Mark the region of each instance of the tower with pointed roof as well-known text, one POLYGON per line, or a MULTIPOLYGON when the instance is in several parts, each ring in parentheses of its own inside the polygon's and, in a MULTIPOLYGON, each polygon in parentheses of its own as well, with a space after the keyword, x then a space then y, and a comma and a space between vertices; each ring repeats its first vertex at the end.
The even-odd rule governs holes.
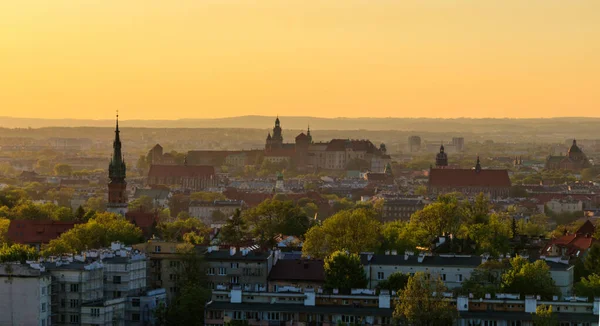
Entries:
POLYGON ((126 174, 126 165, 122 153, 120 137, 120 132, 118 122, 118 113, 117 115, 116 122, 115 137, 113 144, 113 152, 109 167, 109 173, 108 196, 107 211, 113 213, 125 215, 127 211, 126 174))
POLYGON ((446 168, 448 165, 448 158, 446 153, 445 152, 443 144, 442 143, 440 147, 440 151, 436 156, 436 168, 446 168))
POLYGON ((476 164, 474 168, 474 169, 476 172, 480 172, 482 170, 480 162, 480 158, 478 154, 476 164))
POLYGON ((271 133, 268 134, 266 142, 266 147, 264 147, 268 150, 274 149, 281 148, 283 144, 282 129, 281 127, 279 118, 277 117, 275 121, 275 125, 271 133))

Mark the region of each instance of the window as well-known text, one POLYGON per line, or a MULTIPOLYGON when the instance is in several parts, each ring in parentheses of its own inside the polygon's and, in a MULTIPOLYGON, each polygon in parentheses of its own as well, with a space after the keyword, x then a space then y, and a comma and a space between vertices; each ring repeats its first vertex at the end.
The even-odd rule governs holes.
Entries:
POLYGON ((343 315, 341 316, 342 322, 347 323, 354 323, 355 319, 355 317, 353 316, 349 316, 343 315))
POLYGON ((231 283, 234 284, 238 284, 239 282, 239 277, 237 276, 232 276, 231 279, 231 283))
POLYGON ((446 274, 441 274, 441 277, 442 281, 446 281, 446 274))
POLYGON ((60 306, 61 308, 65 308, 66 306, 66 301, 65 299, 61 299, 60 302, 60 306))
POLYGON ((44 326, 46 326, 46 320, 44 319, 41 320, 41 325, 44 326))
POLYGON ((41 311, 44 312, 46 312, 46 303, 42 303, 41 307, 41 311))
POLYGON ((458 282, 462 282, 463 279, 462 274, 457 274, 457 280, 458 282))
POLYGON ((241 311, 234 311, 233 318, 235 320, 240 320, 242 319, 242 315, 243 315, 241 311))
POLYGON ((42 295, 46 295, 46 287, 42 287, 41 289, 41 293, 42 295))
POLYGON ((98 308, 91 308, 91 316, 94 317, 99 317, 100 315, 100 309, 98 308))
POLYGON ((213 275, 215 274, 215 270, 212 266, 211 268, 208 268, 207 271, 207 275, 213 275))
POLYGON ((140 321, 140 314, 136 313, 133 313, 132 316, 132 321, 140 321))
POLYGON ((269 313, 268 314, 268 320, 276 320, 276 321, 280 319, 279 312, 271 312, 269 313))
POLYGON ((78 308, 79 306, 79 300, 77 299, 71 299, 70 302, 70 308, 78 308))
POLYGON ((155 246, 155 252, 161 252, 161 246, 155 246))
POLYGON ((169 264, 171 268, 178 268, 180 264, 180 262, 178 261, 170 261, 169 264))
POLYGON ((113 284, 121 284, 121 276, 113 276, 113 284))
POLYGON ((235 262, 236 263, 231 263, 231 267, 232 269, 236 269, 239 268, 239 263, 235 262))
POLYGON ((220 267, 219 270, 219 275, 226 275, 226 268, 224 267, 220 267))
POLYGON ((65 323, 66 319, 65 315, 61 314, 60 317, 60 321, 61 323, 65 323))
POLYGON ((378 272, 377 275, 377 279, 380 280, 384 280, 384 272, 378 272))
POLYGON ((79 284, 70 284, 70 292, 79 292, 79 284))
POLYGON ((139 307, 140 305, 140 300, 139 298, 135 298, 133 299, 132 300, 132 307, 139 307))
POLYGON ((114 298, 118 298, 121 297, 121 291, 113 291, 113 296, 114 298))
POLYGON ((79 324, 79 315, 70 315, 70 322, 72 323, 79 324))

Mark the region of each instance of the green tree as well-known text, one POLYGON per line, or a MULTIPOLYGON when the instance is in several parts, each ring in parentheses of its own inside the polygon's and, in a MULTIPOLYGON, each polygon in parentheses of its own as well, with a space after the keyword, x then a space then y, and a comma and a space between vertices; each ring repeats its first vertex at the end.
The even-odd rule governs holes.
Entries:
POLYGON ((420 233, 426 237, 418 240, 420 246, 428 246, 435 238, 444 234, 454 234, 458 230, 460 218, 458 202, 455 199, 447 202, 437 201, 416 212, 411 216, 410 223, 417 229, 424 230, 420 233))
POLYGON ((236 210, 231 218, 227 220, 226 224, 221 228, 219 235, 219 243, 224 244, 235 246, 238 250, 249 238, 249 232, 247 224, 244 218, 242 218, 240 209, 236 209, 236 210))
POLYGON ((488 260, 473 270, 469 278, 464 281, 461 287, 458 291, 459 293, 464 295, 473 294, 475 298, 484 298, 485 294, 493 294, 501 292, 502 280, 502 273, 508 268, 502 261, 492 260, 488 260))
POLYGON ((142 231, 123 217, 115 214, 107 213, 97 213, 85 223, 75 225, 74 228, 60 235, 58 238, 51 240, 49 244, 43 246, 43 255, 47 256, 68 253, 77 253, 87 249, 93 249, 107 247, 114 241, 119 241, 127 245, 135 244, 142 240, 142 231))
MULTIPOLYGON (((184 241, 184 235, 188 233, 192 233, 203 238, 201 240, 196 238, 192 241, 201 243, 205 237, 209 232, 209 230, 199 219, 189 217, 184 219, 180 219, 178 218, 170 222, 160 222, 157 227, 157 232, 160 238, 167 241, 184 241)), ((190 240, 192 235, 186 237, 190 240)))
POLYGON ((407 250, 415 250, 417 246, 417 241, 416 239, 425 237, 427 235, 419 235, 418 232, 424 232, 421 230, 416 228, 408 222, 398 220, 395 221, 384 223, 381 229, 381 243, 380 252, 384 252, 388 250, 396 250, 401 253, 407 250))
POLYGON ((90 197, 86 202, 84 206, 84 209, 88 211, 103 212, 106 210, 106 201, 103 197, 97 196, 99 197, 90 197))
POLYGON ((584 266, 587 272, 591 274, 596 274, 600 275, 600 245, 599 243, 595 243, 589 250, 589 251, 585 257, 584 262, 584 266))
POLYGON ((227 198, 224 194, 216 192, 206 192, 202 191, 204 192, 195 192, 190 195, 190 200, 207 201, 224 200, 228 199, 227 198))
POLYGON ((401 272, 394 272, 385 280, 379 282, 376 288, 383 289, 398 292, 404 289, 409 279, 409 275, 405 274, 401 272))
POLYGON ((194 326, 195 325, 200 326, 204 325, 204 308, 205 304, 210 298, 211 292, 208 288, 208 282, 206 274, 206 265, 200 254, 198 254, 194 246, 189 244, 178 245, 177 251, 179 255, 179 266, 175 272, 176 286, 179 290, 174 299, 167 305, 162 305, 155 313, 159 325, 169 326, 188 325, 194 326))
POLYGON ((364 208, 349 210, 339 212, 325 220, 322 225, 314 225, 306 234, 302 250, 304 256, 309 256, 312 258, 323 258, 338 250, 347 250, 351 253, 357 254, 366 251, 372 251, 378 248, 379 244, 379 236, 380 224, 376 219, 377 213, 372 210, 364 208))
POLYGON ((276 244, 276 237, 282 234, 287 235, 301 237, 305 234, 310 225, 310 221, 303 211, 291 201, 266 200, 257 206, 244 212, 243 217, 247 222, 251 229, 254 237, 262 248, 273 248, 276 244))
POLYGON ((69 176, 73 173, 71 165, 59 163, 54 166, 54 174, 58 176, 69 176))
POLYGON ((6 218, 0 218, 0 243, 7 243, 9 242, 8 237, 8 229, 10 225, 10 220, 6 218))
POLYGON ((129 210, 136 211, 149 211, 153 209, 154 207, 154 200, 148 196, 141 196, 129 202, 128 207, 129 210))
POLYGON ((530 217, 528 221, 523 220, 519 221, 519 233, 532 237, 545 236, 549 229, 550 218, 543 214, 537 214, 530 217))
POLYGON ((354 288, 365 288, 368 282, 365 273, 363 265, 361 264, 360 257, 356 254, 348 253, 344 251, 336 251, 326 258, 324 262, 325 278, 325 282, 324 287, 329 290, 336 289, 347 293, 354 288))
POLYGON ((211 214, 211 221, 214 223, 219 223, 226 222, 228 218, 228 216, 226 216, 226 214, 219 210, 213 210, 211 214))
POLYGON ((414 326, 440 326, 451 325, 456 317, 456 310, 449 301, 444 298, 443 293, 448 291, 441 279, 432 279, 429 274, 417 272, 414 276, 410 277, 406 286, 398 295, 399 302, 396 304, 393 316, 397 319, 404 321, 414 326))
POLYGON ((536 312, 533 318, 533 326, 558 326, 559 324, 556 316, 553 312, 552 305, 540 305, 536 307, 536 312))
POLYGON ((531 264, 527 259, 518 256, 510 260, 510 268, 502 276, 502 289, 508 293, 519 293, 522 295, 539 295, 545 300, 551 300, 553 296, 560 295, 560 292, 551 276, 549 266, 542 260, 538 260, 531 264))
POLYGON ((38 254, 35 249, 35 248, 21 244, 17 244, 9 245, 4 242, 0 248, 0 263, 11 262, 17 262, 24 263, 28 260, 34 260, 38 258, 38 254))
POLYGON ((428 194, 428 190, 426 186, 422 185, 421 185, 417 187, 415 191, 415 195, 426 196, 428 194))
POLYGON ((581 281, 575 284, 575 294, 579 296, 588 297, 591 301, 596 297, 600 297, 600 275, 596 274, 591 274, 586 278, 582 278, 581 281))

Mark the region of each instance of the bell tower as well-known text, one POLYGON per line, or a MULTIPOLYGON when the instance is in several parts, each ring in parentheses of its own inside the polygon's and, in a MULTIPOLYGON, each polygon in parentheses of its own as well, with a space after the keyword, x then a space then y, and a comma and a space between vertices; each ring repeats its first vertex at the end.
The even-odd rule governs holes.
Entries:
POLYGON ((119 128, 118 121, 118 114, 117 112, 116 121, 115 138, 113 142, 113 152, 109 167, 109 173, 108 196, 107 211, 112 213, 119 214, 124 216, 127 212, 127 197, 126 188, 127 184, 125 180, 126 178, 126 166, 122 154, 119 128))

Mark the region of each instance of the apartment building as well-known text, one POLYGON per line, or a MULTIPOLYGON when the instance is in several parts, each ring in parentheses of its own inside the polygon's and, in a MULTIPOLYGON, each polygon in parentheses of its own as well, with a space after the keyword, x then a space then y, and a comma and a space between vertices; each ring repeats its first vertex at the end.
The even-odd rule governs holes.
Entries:
POLYGON ((223 216, 227 217, 232 216, 236 209, 242 210, 243 206, 243 201, 235 200, 217 200, 213 201, 191 201, 189 205, 189 215, 196 218, 202 220, 205 224, 209 225, 216 222, 224 222, 222 221, 213 221, 212 217, 213 217, 214 212, 220 212, 223 216))
POLYGON ((113 243, 110 248, 115 254, 110 256, 108 255, 103 259, 104 269, 104 299, 109 300, 136 294, 145 289, 147 280, 146 269, 147 264, 145 255, 140 252, 131 252, 131 248, 127 248, 118 243, 113 243))
POLYGON ((51 325, 51 276, 47 273, 42 265, 36 263, 24 264, 4 263, 0 265, 0 325, 30 325, 47 326, 51 325))
POLYGON ((227 290, 238 285, 247 291, 267 291, 267 278, 274 263, 274 256, 273 252, 267 252, 259 251, 254 248, 242 248, 238 251, 233 247, 227 250, 220 249, 217 247, 209 247, 205 255, 205 260, 207 263, 207 273, 211 288, 215 290, 227 290))
MULTIPOLYGON (((403 254, 399 255, 393 250, 382 254, 361 254, 361 260, 364 267, 369 282, 368 288, 376 288, 379 282, 387 279, 392 273, 399 272, 413 276, 417 272, 423 272, 438 275, 445 284, 448 289, 454 289, 460 287, 465 280, 469 278, 471 274, 476 268, 489 259, 487 256, 481 256, 446 254, 434 255, 427 253, 420 253, 415 255, 413 252, 408 251, 403 254)), ((565 261, 549 258, 545 260, 550 268, 550 273, 556 284, 563 296, 567 296, 572 295, 574 275, 574 266, 565 261)))
POLYGON ((103 264, 99 261, 88 263, 80 256, 76 257, 70 256, 68 257, 62 257, 50 262, 45 263, 46 268, 52 277, 52 325, 69 325, 81 323, 81 308, 84 303, 103 300, 104 283, 103 285, 103 264))
MULTIPOLYGON (((327 326, 341 324, 397 325, 393 318, 395 297, 385 290, 377 294, 374 290, 362 289, 353 289, 351 294, 343 295, 335 293, 325 293, 320 290, 308 289, 298 292, 246 292, 237 287, 229 291, 213 291, 212 301, 207 304, 205 311, 205 325, 221 325, 234 321, 246 321, 250 325, 312 325, 327 326)), ((458 316, 457 325, 462 326, 474 325, 511 326, 515 325, 532 326, 536 308, 540 305, 552 305, 558 322, 563 326, 598 325, 600 306, 600 301, 588 302, 586 298, 569 297, 564 300, 544 301, 532 296, 520 300, 517 295, 499 293, 487 298, 474 298, 470 296, 455 296, 451 293, 444 293, 445 298, 456 308, 458 316)))
POLYGON ((168 300, 172 300, 178 290, 176 285, 178 268, 182 258, 178 249, 179 243, 163 241, 158 239, 150 239, 145 243, 137 244, 132 247, 146 255, 148 260, 146 267, 147 285, 151 288, 165 288, 168 300))

